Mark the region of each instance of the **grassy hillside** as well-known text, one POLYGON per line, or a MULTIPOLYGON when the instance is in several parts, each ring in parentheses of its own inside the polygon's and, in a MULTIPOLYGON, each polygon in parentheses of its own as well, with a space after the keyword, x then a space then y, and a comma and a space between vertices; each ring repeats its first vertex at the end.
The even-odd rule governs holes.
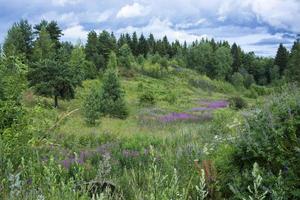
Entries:
MULTIPOLYGON (((177 72, 173 71, 163 78, 154 78, 135 72, 133 77, 129 78, 123 77, 121 83, 126 95, 125 97, 129 108, 129 117, 125 120, 109 118, 101 118, 100 124, 95 127, 90 127, 86 125, 81 110, 68 117, 65 122, 60 128, 59 132, 63 134, 68 134, 81 135, 93 133, 100 133, 105 132, 115 134, 119 136, 128 136, 138 134, 164 136, 168 133, 178 130, 178 127, 183 128, 195 124, 199 124, 199 122, 176 123, 169 123, 159 122, 159 117, 171 113, 184 113, 201 115, 201 112, 196 113, 191 110, 201 106, 201 101, 216 101, 225 100, 239 93, 234 87, 227 83, 219 81, 213 81, 206 77, 199 74, 192 70, 185 69, 181 69, 177 72), (154 105, 140 105, 139 97, 146 92, 152 92, 156 101, 154 105), (148 119, 143 119, 143 117, 148 119)), ((77 108, 81 109, 85 97, 92 87, 100 87, 101 83, 101 78, 94 80, 85 81, 82 86, 77 89, 76 98, 68 102, 62 102, 59 111, 62 112, 69 112, 77 108)), ((205 122, 200 122, 200 124, 205 124, 205 122)), ((206 111, 204 114, 211 113, 206 111)))

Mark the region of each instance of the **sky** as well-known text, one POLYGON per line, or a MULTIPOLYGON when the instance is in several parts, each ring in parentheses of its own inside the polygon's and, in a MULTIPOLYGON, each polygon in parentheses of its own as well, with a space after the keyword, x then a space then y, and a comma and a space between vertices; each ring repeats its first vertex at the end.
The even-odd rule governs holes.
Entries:
POLYGON ((27 19, 30 23, 35 24, 43 19, 57 21, 64 33, 62 40, 75 43, 80 41, 83 43, 86 41, 87 33, 92 30, 99 32, 103 30, 113 31, 117 36, 122 33, 127 32, 131 33, 135 31, 147 35, 152 32, 157 38, 161 38, 166 34, 170 41, 178 40, 181 42, 187 41, 189 43, 197 39, 205 38, 219 40, 226 40, 231 43, 236 42, 247 52, 252 51, 261 56, 274 56, 280 42, 290 48, 295 40, 298 33, 300 33, 300 0, 150 0, 46 0, 0 0, 0 44, 4 41, 8 29, 13 23, 22 19, 27 19))

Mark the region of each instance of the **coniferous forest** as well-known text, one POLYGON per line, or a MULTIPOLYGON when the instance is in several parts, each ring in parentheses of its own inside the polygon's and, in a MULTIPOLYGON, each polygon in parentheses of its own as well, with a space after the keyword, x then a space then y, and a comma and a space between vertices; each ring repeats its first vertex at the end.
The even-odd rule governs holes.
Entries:
POLYGON ((245 51, 236 43, 205 38, 189 43, 169 40, 168 35, 158 39, 152 34, 124 33, 117 36, 111 31, 89 31, 86 43, 73 43, 62 40, 63 31, 56 21, 43 20, 37 24, 31 24, 26 20, 21 20, 11 25, 1 46, 0 59, 0 199, 19 200, 43 199, 48 200, 72 199, 125 200, 217 200, 221 199, 270 200, 300 199, 300 41, 296 39, 291 49, 279 44, 275 57, 264 57, 245 51))

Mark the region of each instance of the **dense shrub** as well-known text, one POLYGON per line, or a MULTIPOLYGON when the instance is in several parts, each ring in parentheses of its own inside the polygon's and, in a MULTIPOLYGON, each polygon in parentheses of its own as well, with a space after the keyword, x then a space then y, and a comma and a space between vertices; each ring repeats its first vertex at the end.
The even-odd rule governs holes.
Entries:
POLYGON ((244 87, 244 79, 243 75, 237 72, 236 72, 231 76, 230 80, 233 85, 238 88, 240 88, 244 87))
POLYGON ((237 96, 233 97, 232 96, 229 100, 231 109, 232 108, 238 110, 242 109, 247 108, 247 104, 246 100, 241 97, 237 96))
POLYGON ((271 92, 271 89, 263 86, 255 85, 251 85, 250 90, 254 90, 259 96, 267 95, 271 94, 272 90, 271 92))
POLYGON ((216 87, 211 83, 212 82, 206 79, 190 79, 189 82, 189 84, 193 86, 193 87, 200 88, 205 91, 212 91, 216 90, 216 87))
POLYGON ((147 91, 143 93, 139 96, 139 104, 144 106, 147 105, 145 106, 154 105, 156 103, 154 94, 152 93, 154 92, 148 91, 147 91))
MULTIPOLYGON (((228 164, 232 170, 226 174, 225 166, 219 166, 220 173, 222 177, 221 184, 224 190, 224 194, 226 194, 227 183, 230 182, 235 184, 240 190, 247 191, 247 187, 250 183, 249 180, 251 169, 254 163, 258 163, 265 176, 263 183, 268 191, 275 190, 278 174, 282 173, 282 178, 283 184, 282 189, 287 194, 283 197, 287 199, 300 199, 299 183, 300 177, 299 169, 300 161, 299 156, 300 142, 300 94, 298 88, 292 88, 282 94, 273 96, 262 108, 250 111, 245 117, 246 122, 240 129, 240 135, 233 144, 234 149, 229 157, 230 163, 228 164)), ((273 195, 271 192, 269 195, 273 195)))

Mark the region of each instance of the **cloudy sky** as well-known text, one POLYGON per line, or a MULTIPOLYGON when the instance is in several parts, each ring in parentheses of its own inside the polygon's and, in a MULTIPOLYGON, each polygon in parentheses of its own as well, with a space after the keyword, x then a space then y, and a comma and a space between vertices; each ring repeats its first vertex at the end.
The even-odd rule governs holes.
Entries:
POLYGON ((100 31, 104 29, 115 32, 116 36, 124 32, 152 33, 157 37, 161 37, 167 35, 170 40, 177 39, 182 42, 186 40, 188 42, 205 37, 210 38, 214 37, 217 40, 227 40, 231 43, 236 42, 242 46, 245 51, 252 51, 263 56, 272 56, 275 54, 278 44, 282 43, 289 47, 291 46, 297 34, 300 33, 300 0, 150 0, 46 0, 0 0, 0 44, 4 40, 6 32, 13 22, 23 19, 27 19, 32 23, 38 23, 41 19, 52 20, 56 20, 64 31, 63 40, 75 42, 79 40, 85 42, 88 31, 93 30, 100 31))

